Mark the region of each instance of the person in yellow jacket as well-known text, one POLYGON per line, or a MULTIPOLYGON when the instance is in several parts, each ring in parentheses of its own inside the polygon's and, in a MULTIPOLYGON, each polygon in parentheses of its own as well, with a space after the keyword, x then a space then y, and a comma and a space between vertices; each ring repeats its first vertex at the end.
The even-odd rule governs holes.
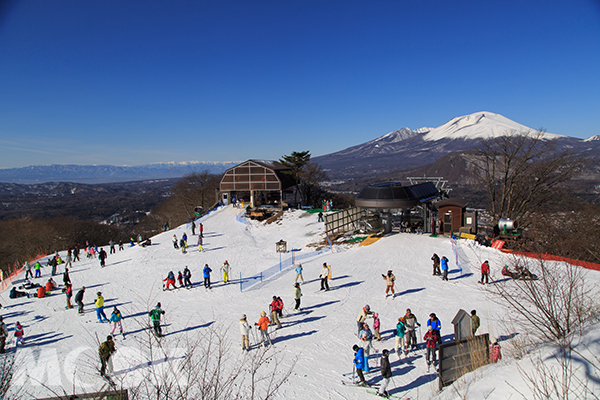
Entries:
POLYGON ((99 323, 106 322, 110 322, 108 318, 106 316, 103 310, 104 306, 104 299, 101 292, 97 292, 97 297, 95 301, 96 311, 97 316, 98 320, 99 323))

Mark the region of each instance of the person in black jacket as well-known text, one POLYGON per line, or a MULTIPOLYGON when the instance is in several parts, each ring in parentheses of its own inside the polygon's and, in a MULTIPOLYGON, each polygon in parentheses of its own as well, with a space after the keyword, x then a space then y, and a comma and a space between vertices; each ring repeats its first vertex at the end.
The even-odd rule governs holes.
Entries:
POLYGON ((382 382, 377 395, 384 397, 389 397, 389 394, 386 389, 389 384, 392 374, 391 366, 389 360, 389 352, 387 349, 383 349, 380 361, 380 366, 382 377, 382 382))
POLYGON ((187 266, 185 266, 185 268, 183 272, 184 282, 185 287, 188 288, 188 284, 190 289, 191 287, 192 289, 191 276, 191 272, 187 266))
POLYGON ((78 306, 78 312, 79 314, 83 314, 84 312, 83 307, 84 309, 83 298, 85 291, 85 287, 82 287, 77 293, 75 297, 75 301, 78 306))

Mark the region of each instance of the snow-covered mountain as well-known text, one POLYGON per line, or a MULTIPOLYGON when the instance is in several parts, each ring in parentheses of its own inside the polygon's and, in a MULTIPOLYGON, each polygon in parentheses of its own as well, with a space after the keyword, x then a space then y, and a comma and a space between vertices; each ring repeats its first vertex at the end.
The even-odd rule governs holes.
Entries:
MULTIPOLYGON (((464 116, 456 117, 440 126, 435 128, 426 127, 413 130, 407 127, 391 132, 376 139, 330 154, 313 158, 317 162, 325 169, 332 181, 345 181, 383 175, 389 172, 419 167, 433 163, 447 154, 474 149, 482 140, 515 133, 536 134, 538 130, 522 125, 499 114, 483 111, 464 116)), ((600 141, 592 138, 585 140, 544 132, 542 137, 546 140, 555 140, 559 147, 568 148, 576 152, 585 152, 600 158, 600 141)))

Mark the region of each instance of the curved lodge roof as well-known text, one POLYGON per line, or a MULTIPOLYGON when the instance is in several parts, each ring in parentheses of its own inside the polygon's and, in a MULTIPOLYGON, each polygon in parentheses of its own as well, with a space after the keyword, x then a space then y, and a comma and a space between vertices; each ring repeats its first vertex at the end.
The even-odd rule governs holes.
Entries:
POLYGON ((249 160, 225 171, 220 183, 220 192, 248 191, 252 190, 269 191, 275 191, 284 190, 294 185, 293 179, 291 175, 284 173, 292 170, 277 161, 265 160, 249 160))
POLYGON ((426 182, 403 187, 401 183, 395 182, 368 186, 362 189, 356 199, 355 203, 357 207, 373 209, 409 209, 419 204, 433 199, 439 196, 439 192, 434 183, 430 182, 426 182))

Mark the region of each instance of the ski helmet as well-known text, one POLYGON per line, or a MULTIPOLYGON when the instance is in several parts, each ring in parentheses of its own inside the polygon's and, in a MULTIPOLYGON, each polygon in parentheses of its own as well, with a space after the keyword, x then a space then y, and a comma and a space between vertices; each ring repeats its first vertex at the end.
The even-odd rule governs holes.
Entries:
POLYGON ((370 307, 367 303, 367 305, 365 305, 364 309, 365 307, 365 310, 369 311, 370 309, 370 307))
POLYGON ((242 314, 242 315, 241 319, 245 320, 246 318, 246 314, 242 314))
POLYGON ((113 339, 114 338, 110 335, 108 335, 107 337, 107 341, 108 339, 109 341, 113 339))
POLYGON ((161 307, 161 303, 159 301, 156 306, 156 307, 160 308, 161 307))
POLYGON ((383 356, 388 356, 389 354, 389 350, 385 349, 382 351, 383 356))

